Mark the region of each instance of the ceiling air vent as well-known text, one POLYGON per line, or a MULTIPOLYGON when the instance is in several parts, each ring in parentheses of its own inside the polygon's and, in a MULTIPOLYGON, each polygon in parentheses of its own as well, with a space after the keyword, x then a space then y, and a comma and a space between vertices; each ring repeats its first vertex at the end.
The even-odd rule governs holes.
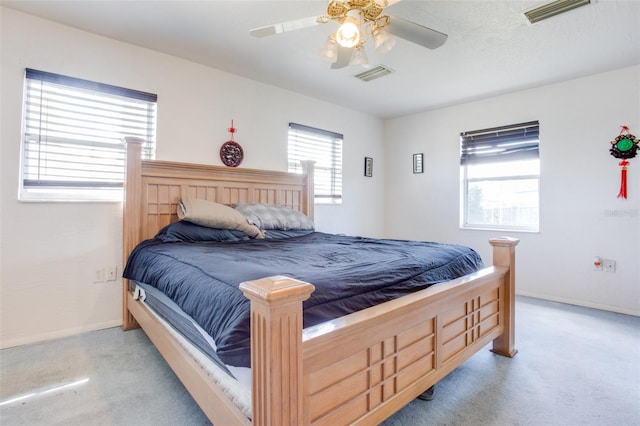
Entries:
POLYGON ((361 73, 354 76, 361 80, 366 82, 388 75, 394 72, 393 70, 383 65, 379 65, 375 67, 361 73))
POLYGON ((591 0, 558 0, 528 11, 524 13, 525 15, 531 23, 535 23, 582 6, 590 4, 591 0))

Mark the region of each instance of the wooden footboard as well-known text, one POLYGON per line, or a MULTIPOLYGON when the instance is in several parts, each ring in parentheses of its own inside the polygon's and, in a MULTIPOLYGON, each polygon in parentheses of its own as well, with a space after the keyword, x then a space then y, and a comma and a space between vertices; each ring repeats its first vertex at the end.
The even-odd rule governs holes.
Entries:
POLYGON ((302 301, 308 298, 313 288, 310 284, 282 277, 275 277, 244 283, 240 287, 252 301, 253 425, 299 425, 377 424, 390 416, 442 378, 491 341, 495 352, 507 356, 514 356, 514 249, 519 240, 502 238, 490 241, 494 248, 494 266, 449 282, 436 285, 425 290, 306 329, 302 330, 302 301))

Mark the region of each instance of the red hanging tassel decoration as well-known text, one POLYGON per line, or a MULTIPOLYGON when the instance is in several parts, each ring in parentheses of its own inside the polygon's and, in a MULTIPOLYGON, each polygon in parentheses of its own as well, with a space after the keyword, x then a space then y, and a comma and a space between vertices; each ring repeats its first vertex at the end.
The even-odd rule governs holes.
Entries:
POLYGON ((627 167, 630 163, 628 161, 624 160, 618 164, 622 167, 621 172, 621 181, 620 190, 618 196, 618 198, 622 198, 627 199, 627 167))
POLYGON ((630 163, 626 159, 634 158, 637 154, 638 146, 640 141, 635 136, 631 134, 628 126, 623 125, 619 134, 611 143, 610 154, 615 157, 622 160, 619 164, 621 167, 621 180, 620 189, 617 197, 627 199, 627 167, 630 163))

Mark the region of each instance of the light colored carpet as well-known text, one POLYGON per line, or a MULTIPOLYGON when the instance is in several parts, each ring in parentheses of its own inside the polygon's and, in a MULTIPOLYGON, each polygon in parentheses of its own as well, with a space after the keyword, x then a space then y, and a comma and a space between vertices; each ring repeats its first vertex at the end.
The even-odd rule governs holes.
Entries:
MULTIPOLYGON (((627 426, 640 425, 640 318, 522 297, 518 297, 516 315, 516 346, 520 352, 512 359, 496 356, 487 349, 481 351, 439 383, 433 401, 416 400, 386 421, 384 426, 409 425, 475 425, 627 426)), ((0 351, 0 424, 4 426, 33 425, 203 425, 210 424, 141 330, 125 332, 115 328, 73 337, 0 351), (29 394, 35 395, 22 399, 14 399, 29 394)))

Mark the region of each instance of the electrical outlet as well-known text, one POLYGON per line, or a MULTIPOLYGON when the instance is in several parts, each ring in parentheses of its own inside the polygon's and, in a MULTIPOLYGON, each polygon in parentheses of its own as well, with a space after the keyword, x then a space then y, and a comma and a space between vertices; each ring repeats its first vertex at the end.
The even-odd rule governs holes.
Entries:
POLYGON ((101 267, 102 268, 96 268, 94 275, 94 282, 98 283, 99 282, 104 282, 105 280, 105 268, 101 267))
POLYGON ((604 269, 606 272, 610 272, 614 273, 616 270, 616 261, 614 260, 605 259, 604 262, 604 269))
POLYGON ((106 268, 106 280, 109 281, 115 281, 116 279, 116 275, 117 267, 115 266, 110 266, 106 268))
POLYGON ((603 265, 602 258, 599 256, 595 256, 593 260, 593 270, 596 271, 602 271, 603 269, 603 265))

